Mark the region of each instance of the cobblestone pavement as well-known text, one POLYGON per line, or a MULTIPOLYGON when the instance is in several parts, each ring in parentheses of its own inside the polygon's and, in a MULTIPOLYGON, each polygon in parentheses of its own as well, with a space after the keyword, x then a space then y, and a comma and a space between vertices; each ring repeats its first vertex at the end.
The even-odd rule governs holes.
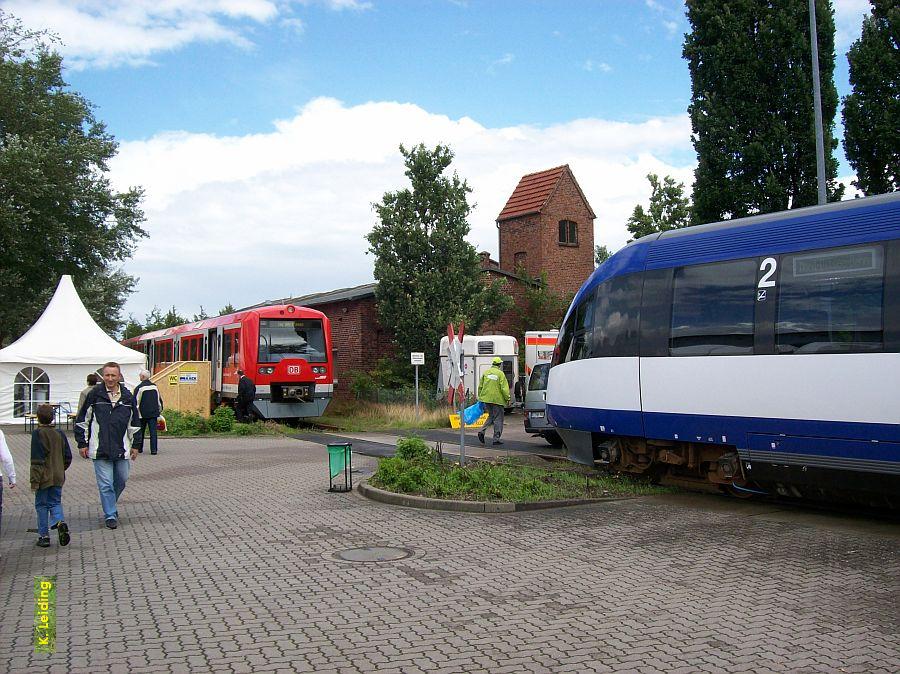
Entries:
MULTIPOLYGON (((36 549, 32 497, 28 487, 28 437, 8 432, 20 477, 20 489, 5 489, 0 574, 0 670, 55 672, 301 671, 460 672, 596 671, 737 672, 900 672, 900 526, 701 496, 641 498, 581 507, 510 514, 474 515, 407 509, 370 502, 355 494, 328 494, 324 447, 287 438, 162 440, 160 456, 140 455, 120 504, 121 524, 115 532, 103 528, 91 463, 76 456, 62 498, 73 539, 67 548, 36 549), (33 576, 57 575, 58 644, 55 655, 32 652, 33 576), (407 547, 413 556, 394 562, 360 563, 336 561, 332 555, 344 549, 375 545, 407 547)), ((356 464, 371 470, 373 459, 360 458, 356 464)))

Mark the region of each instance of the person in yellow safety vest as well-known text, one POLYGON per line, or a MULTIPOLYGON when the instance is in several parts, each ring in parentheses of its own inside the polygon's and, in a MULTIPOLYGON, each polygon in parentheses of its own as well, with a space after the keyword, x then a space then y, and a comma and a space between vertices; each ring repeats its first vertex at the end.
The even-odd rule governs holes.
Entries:
POLYGON ((504 373, 500 367, 503 361, 500 357, 493 357, 492 366, 482 374, 478 389, 478 399, 487 408, 488 416, 486 423, 478 433, 478 438, 481 443, 485 444, 485 430, 493 424, 493 445, 499 445, 503 444, 500 439, 503 430, 504 414, 504 408, 510 404, 510 393, 508 381, 504 373))

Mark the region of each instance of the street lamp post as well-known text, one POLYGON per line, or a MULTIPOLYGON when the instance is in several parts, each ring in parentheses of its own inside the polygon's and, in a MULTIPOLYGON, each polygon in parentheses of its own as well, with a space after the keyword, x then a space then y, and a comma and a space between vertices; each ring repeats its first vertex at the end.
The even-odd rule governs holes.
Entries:
POLYGON ((825 176, 824 145, 819 65, 817 35, 817 25, 815 7, 815 0, 809 0, 810 33, 814 102, 816 145, 816 155, 818 198, 818 204, 823 205, 827 202, 825 176))

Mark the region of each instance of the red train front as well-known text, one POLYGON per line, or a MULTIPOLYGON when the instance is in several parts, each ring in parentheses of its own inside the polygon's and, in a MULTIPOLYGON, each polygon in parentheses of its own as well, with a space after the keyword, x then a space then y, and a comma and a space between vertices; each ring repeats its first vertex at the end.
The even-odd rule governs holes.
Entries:
POLYGON ((124 341, 127 346, 146 353, 154 374, 176 361, 210 360, 215 403, 236 398, 239 368, 252 378, 256 386, 255 412, 263 419, 284 419, 321 416, 333 395, 333 365, 330 324, 325 314, 312 309, 290 305, 280 305, 247 310, 145 334, 124 341))

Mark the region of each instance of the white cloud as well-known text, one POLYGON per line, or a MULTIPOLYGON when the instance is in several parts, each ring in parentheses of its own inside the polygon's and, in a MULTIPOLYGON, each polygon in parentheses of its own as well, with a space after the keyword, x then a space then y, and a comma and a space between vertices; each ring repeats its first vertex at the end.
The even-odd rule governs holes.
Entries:
MULTIPOLYGON (((251 48, 253 43, 244 35, 252 24, 268 23, 281 16, 280 24, 296 31, 302 29, 302 21, 289 16, 297 0, 280 0, 130 0, 126 2, 111 2, 107 0, 8 0, 3 7, 33 29, 47 29, 59 35, 63 43, 57 48, 66 58, 66 66, 75 69, 149 64, 155 54, 173 51, 195 42, 226 42, 241 48, 251 48)), ((322 0, 326 6, 333 10, 369 8, 369 3, 352 0, 322 0)))
POLYGON ((470 242, 479 249, 498 254, 495 219, 522 175, 568 162, 598 216, 595 226, 597 242, 617 250, 628 238, 624 223, 636 203, 646 203, 649 195, 646 173, 670 174, 690 186, 693 166, 689 119, 684 115, 635 123, 583 119, 548 127, 520 126, 490 129, 469 118, 451 119, 410 104, 375 102, 349 107, 333 99, 321 98, 309 102, 294 118, 278 121, 270 133, 229 137, 184 133, 164 133, 145 141, 123 143, 111 169, 117 188, 141 184, 146 190, 145 208, 150 239, 142 241, 127 270, 142 279, 127 308, 141 318, 153 305, 177 307, 192 314, 201 304, 210 311, 230 302, 237 306, 277 297, 321 291, 372 281, 372 262, 364 236, 376 222, 371 206, 387 191, 408 186, 398 145, 447 143, 455 151, 454 169, 473 187, 470 242))
POLYGON ((506 53, 499 58, 492 61, 489 66, 487 70, 488 74, 495 74, 498 66, 504 66, 509 65, 515 61, 515 55, 511 53, 506 53))
POLYGON ((836 51, 840 55, 846 52, 853 41, 859 38, 861 31, 862 21, 865 16, 869 14, 871 7, 869 0, 834 0, 833 5, 835 13, 835 25, 836 29, 835 40, 836 51))
POLYGON ((604 62, 596 62, 592 60, 588 59, 582 65, 583 69, 589 72, 599 72, 608 73, 612 71, 613 69, 608 63, 604 62))

